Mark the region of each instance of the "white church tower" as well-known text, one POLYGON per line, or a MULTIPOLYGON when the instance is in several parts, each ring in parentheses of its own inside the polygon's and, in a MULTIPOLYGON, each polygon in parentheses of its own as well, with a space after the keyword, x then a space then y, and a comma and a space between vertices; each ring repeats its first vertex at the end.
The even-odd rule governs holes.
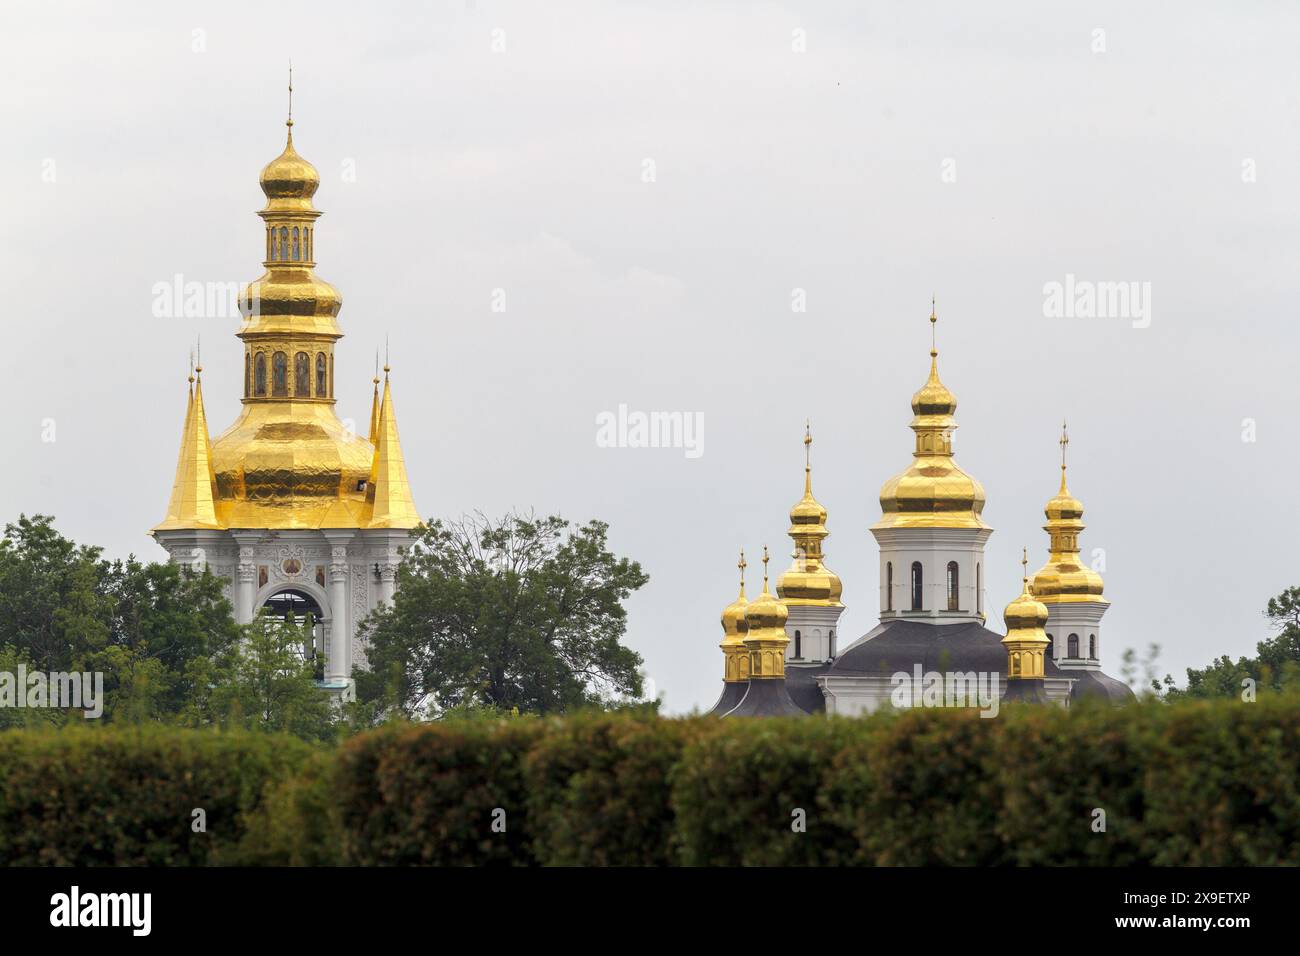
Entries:
POLYGON ((913 418, 910 426, 915 434, 914 460, 907 469, 884 484, 880 494, 882 517, 871 529, 880 549, 880 603, 882 623, 903 619, 938 625, 985 621, 984 547, 992 531, 980 517, 986 498, 981 484, 958 467, 951 452, 957 400, 939 379, 934 334, 937 316, 932 307, 932 362, 928 380, 912 399, 913 418))

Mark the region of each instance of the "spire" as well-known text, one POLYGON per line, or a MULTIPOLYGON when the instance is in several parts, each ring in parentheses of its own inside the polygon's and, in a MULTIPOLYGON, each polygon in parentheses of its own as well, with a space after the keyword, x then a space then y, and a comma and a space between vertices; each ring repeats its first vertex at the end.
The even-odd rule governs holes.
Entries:
POLYGON ((217 529, 221 527, 216 516, 214 502, 214 479, 211 448, 201 390, 201 365, 192 368, 189 379, 187 408, 172 492, 165 519, 152 530, 199 529, 217 529))
POLYGON ((1061 484, 1060 489, 1061 493, 1067 493, 1066 474, 1067 465, 1066 456, 1067 449, 1069 442, 1068 431, 1066 422, 1063 419, 1062 432, 1062 436, 1059 442, 1061 449, 1061 484))
POLYGON ((378 350, 376 350, 375 359, 375 370, 373 380, 373 391, 369 433, 369 440, 373 446, 378 443, 381 404, 379 390, 379 365, 378 350))
POLYGON ((288 132, 288 144, 292 145, 292 129, 293 125, 292 114, 292 99, 293 95, 292 76, 292 62, 290 58, 288 68, 288 105, 286 125, 288 132))
POLYGON ((406 472, 392 399, 389 378, 390 367, 386 364, 384 368, 384 388, 377 429, 377 436, 370 480, 367 486, 367 502, 371 507, 371 519, 366 527, 372 528, 415 528, 421 520, 414 504, 406 472))
POLYGON ((745 570, 747 566, 745 559, 743 548, 739 551, 739 560, 737 566, 740 573, 739 584, 739 598, 745 599, 745 570))

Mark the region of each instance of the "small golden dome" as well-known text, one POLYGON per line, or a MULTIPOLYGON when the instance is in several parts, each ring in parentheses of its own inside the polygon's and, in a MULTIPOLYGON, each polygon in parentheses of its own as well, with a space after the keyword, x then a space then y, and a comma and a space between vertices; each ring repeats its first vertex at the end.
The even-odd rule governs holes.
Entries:
MULTIPOLYGON (((912 397, 913 420, 910 425, 916 436, 913 461, 909 467, 886 482, 880 492, 882 516, 873 529, 904 528, 986 528, 981 516, 986 494, 981 484, 957 465, 952 454, 952 436, 957 426, 953 418, 957 405, 955 397, 941 381, 937 369, 937 349, 932 346, 930 374, 926 382, 912 397)), ((936 313, 931 312, 932 331, 937 320, 936 313)))
POLYGON ((292 121, 289 121, 290 129, 285 149, 261 171, 259 181, 262 189, 268 200, 298 200, 308 204, 320 186, 320 177, 315 167, 294 150, 292 138, 292 121))
POLYGON ((1013 632, 1029 630, 1043 630, 1050 616, 1047 607, 1035 599, 1029 590, 1028 577, 1023 579, 1022 594, 1008 605, 1004 612, 1004 619, 1008 632, 1008 637, 1012 636, 1013 632))
POLYGON ((769 592, 767 569, 768 554, 765 547, 764 552, 764 584, 762 594, 747 606, 746 615, 748 636, 752 638, 762 636, 763 632, 779 631, 784 637, 784 628, 788 618, 788 610, 784 604, 769 592))
POLYGON ((739 594, 738 598, 723 610, 721 620, 724 636, 722 643, 724 649, 730 646, 741 646, 748 629, 747 616, 748 603, 745 596, 744 583, 744 570, 746 566, 742 549, 738 566, 741 574, 739 594))
POLYGON ((809 426, 807 424, 804 441, 806 453, 804 496, 791 509, 789 535, 794 542, 793 565, 778 578, 777 595, 788 605, 807 605, 840 606, 842 583, 838 576, 823 564, 822 542, 830 534, 825 526, 827 511, 813 496, 811 489, 810 447, 812 440, 809 426))

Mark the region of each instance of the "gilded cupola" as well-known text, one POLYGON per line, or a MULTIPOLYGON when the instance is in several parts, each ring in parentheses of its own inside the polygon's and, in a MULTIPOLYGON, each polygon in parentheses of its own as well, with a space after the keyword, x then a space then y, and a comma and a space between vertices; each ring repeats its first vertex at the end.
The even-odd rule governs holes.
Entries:
POLYGON ((810 450, 812 441, 809 424, 804 437, 805 453, 805 487, 803 496, 790 511, 791 524, 788 533, 794 544, 793 565, 779 577, 777 584, 777 594, 786 605, 841 606, 842 584, 840 578, 825 566, 822 543, 829 533, 826 527, 827 510, 813 497, 811 486, 810 450))
POLYGON ((750 679, 784 678, 785 647, 790 642, 784 629, 789 615, 786 606, 770 593, 768 577, 768 552, 765 546, 763 559, 764 569, 764 581, 762 594, 748 605, 746 611, 747 632, 744 641, 750 657, 750 679))
POLYGON ((1069 490, 1067 483, 1067 469, 1066 454, 1069 441, 1067 428, 1063 423, 1061 440, 1061 478, 1059 490, 1044 508, 1047 522, 1043 527, 1049 533, 1049 557, 1047 563, 1033 575, 1031 586, 1034 597, 1047 604, 1074 603, 1081 602, 1108 603, 1103 596, 1103 581, 1099 573, 1083 564, 1080 558, 1079 536, 1085 527, 1082 521, 1083 505, 1069 490))
POLYGON ((1022 553, 1022 593, 1003 611, 1007 633, 1001 642, 1008 652, 1008 679, 1043 679, 1045 666, 1044 656, 1049 643, 1045 630, 1049 617, 1049 610, 1031 594, 1027 569, 1027 551, 1022 553))
POLYGON ((935 340, 936 313, 933 307, 930 319, 932 331, 931 367, 928 379, 912 398, 913 419, 910 426, 916 435, 913 461, 908 468, 885 483, 880 494, 882 516, 873 528, 986 528, 981 516, 985 501, 984 490, 978 481, 964 472, 955 462, 952 451, 952 437, 957 427, 954 417, 957 406, 956 398, 939 378, 935 340))
POLYGON ((737 567, 740 573, 739 596, 723 610, 721 617, 723 636, 720 646, 724 654, 724 680, 731 682, 744 681, 748 679, 748 653, 744 642, 748 631, 747 614, 748 602, 745 595, 744 573, 747 566, 742 549, 737 567))

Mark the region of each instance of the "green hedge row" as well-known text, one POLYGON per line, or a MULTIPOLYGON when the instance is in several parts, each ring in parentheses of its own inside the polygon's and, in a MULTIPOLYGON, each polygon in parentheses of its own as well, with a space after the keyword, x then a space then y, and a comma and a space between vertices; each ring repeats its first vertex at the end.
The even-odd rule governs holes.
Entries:
POLYGON ((285 737, 165 730, 146 732, 110 728, 0 732, 0 861, 15 864, 541 865, 1268 865, 1300 862, 1300 700, 1255 703, 1203 702, 1109 708, 1009 708, 992 721, 941 709, 867 718, 731 721, 606 715, 394 726, 355 737, 335 751, 322 751, 285 737), (206 810, 207 833, 192 832, 191 810, 206 810))
POLYGON ((1215 702, 1074 708, 1014 707, 990 721, 944 709, 885 714, 866 719, 686 720, 602 716, 478 725, 426 725, 353 738, 340 759, 344 862, 355 864, 668 865, 1267 865, 1300 863, 1300 700, 1259 703, 1215 702))
POLYGON ((248 833, 250 824, 260 819, 264 795, 297 776, 312 752, 308 746, 293 738, 156 728, 82 728, 74 726, 60 730, 11 730, 0 732, 0 860, 9 865, 195 865, 248 862, 256 849, 248 833))

